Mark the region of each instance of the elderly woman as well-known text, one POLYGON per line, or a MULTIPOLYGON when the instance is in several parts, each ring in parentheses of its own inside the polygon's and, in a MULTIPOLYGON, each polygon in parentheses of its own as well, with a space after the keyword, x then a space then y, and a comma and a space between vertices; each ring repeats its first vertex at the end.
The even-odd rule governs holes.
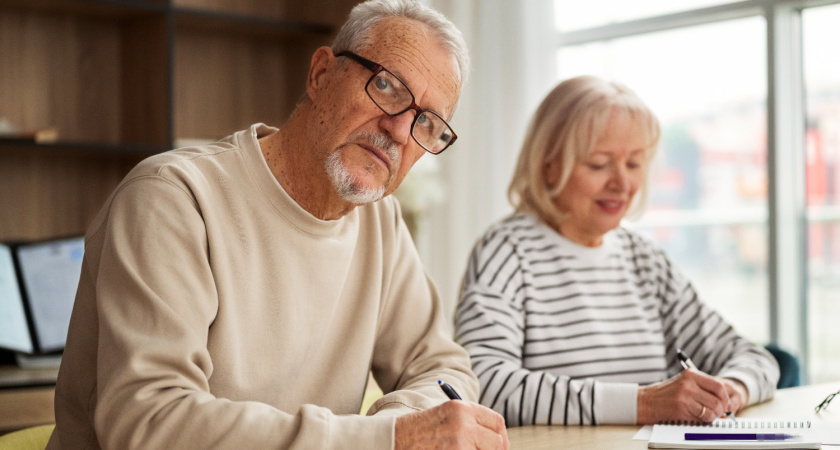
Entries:
POLYGON ((769 353, 738 335, 718 314, 701 301, 690 282, 655 244, 620 226, 622 219, 638 210, 646 195, 648 168, 661 136, 657 118, 633 92, 621 85, 586 76, 567 80, 550 92, 536 112, 526 136, 508 194, 516 212, 490 228, 474 247, 464 279, 456 317, 456 337, 471 355, 473 368, 482 384, 480 402, 504 415, 508 426, 537 424, 578 425, 653 423, 664 420, 709 421, 772 397, 779 374, 778 364, 769 353), (676 350, 681 349, 697 366, 683 370, 676 350))

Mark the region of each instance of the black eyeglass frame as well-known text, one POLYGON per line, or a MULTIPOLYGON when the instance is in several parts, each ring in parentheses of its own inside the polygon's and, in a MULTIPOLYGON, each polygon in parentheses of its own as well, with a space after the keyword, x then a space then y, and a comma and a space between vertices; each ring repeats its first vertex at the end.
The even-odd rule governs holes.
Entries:
POLYGON ((437 113, 433 111, 424 109, 417 105, 413 94, 404 81, 380 64, 376 63, 361 56, 353 52, 345 50, 335 54, 336 57, 344 56, 358 63, 373 73, 365 85, 365 91, 368 96, 378 108, 391 117, 397 116, 404 113, 409 110, 414 110, 416 113, 411 125, 411 136, 423 149, 432 154, 437 155, 441 153, 452 145, 457 139, 457 135, 445 119, 437 113), (378 74, 383 71, 401 82, 411 97, 411 102, 407 107, 396 113, 390 113, 383 108, 371 95, 368 91, 368 87, 378 74), (422 113, 432 114, 437 117, 444 123, 451 133, 452 137, 446 145, 441 150, 434 152, 421 143, 414 135, 414 131, 417 120, 422 113))
POLYGON ((827 408, 834 397, 840 395, 840 390, 836 391, 838 392, 834 392, 828 395, 820 404, 815 407, 815 412, 818 413, 827 408))

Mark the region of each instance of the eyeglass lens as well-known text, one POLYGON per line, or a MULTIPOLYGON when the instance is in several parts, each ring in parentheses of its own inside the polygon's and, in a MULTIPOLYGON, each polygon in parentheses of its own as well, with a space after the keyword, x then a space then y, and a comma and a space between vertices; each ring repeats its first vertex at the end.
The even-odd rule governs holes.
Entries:
MULTIPOLYGON (((405 111, 414 101, 413 95, 401 81, 386 70, 380 70, 371 80, 366 87, 367 92, 375 103, 386 113, 390 115, 396 115, 405 111)), ((423 111, 413 121, 411 133, 419 144, 432 153, 439 153, 452 141, 453 135, 451 129, 443 119, 431 111, 423 111)))

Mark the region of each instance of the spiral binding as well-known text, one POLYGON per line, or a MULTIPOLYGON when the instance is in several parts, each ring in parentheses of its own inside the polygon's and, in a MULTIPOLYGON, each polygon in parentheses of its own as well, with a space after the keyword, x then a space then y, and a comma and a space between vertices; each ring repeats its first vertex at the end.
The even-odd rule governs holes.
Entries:
POLYGON ((722 419, 711 422, 676 420, 659 421, 657 425, 674 426, 688 426, 732 429, 775 429, 779 428, 796 429, 800 429, 811 428, 812 422, 808 420, 758 420, 740 419, 735 422, 722 419))

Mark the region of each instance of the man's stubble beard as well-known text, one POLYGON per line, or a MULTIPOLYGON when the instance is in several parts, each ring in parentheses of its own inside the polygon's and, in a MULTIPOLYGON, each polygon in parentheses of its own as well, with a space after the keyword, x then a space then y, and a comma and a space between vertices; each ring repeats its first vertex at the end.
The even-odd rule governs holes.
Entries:
POLYGON ((385 186, 396 176, 396 169, 400 167, 401 157, 398 144, 382 133, 369 133, 365 132, 351 136, 350 142, 356 142, 360 140, 384 151, 390 160, 391 173, 388 182, 376 188, 369 188, 361 185, 344 165, 341 156, 342 147, 333 152, 326 160, 325 167, 328 175, 334 187, 341 198, 353 204, 360 205, 374 202, 380 200, 385 194, 385 186))

